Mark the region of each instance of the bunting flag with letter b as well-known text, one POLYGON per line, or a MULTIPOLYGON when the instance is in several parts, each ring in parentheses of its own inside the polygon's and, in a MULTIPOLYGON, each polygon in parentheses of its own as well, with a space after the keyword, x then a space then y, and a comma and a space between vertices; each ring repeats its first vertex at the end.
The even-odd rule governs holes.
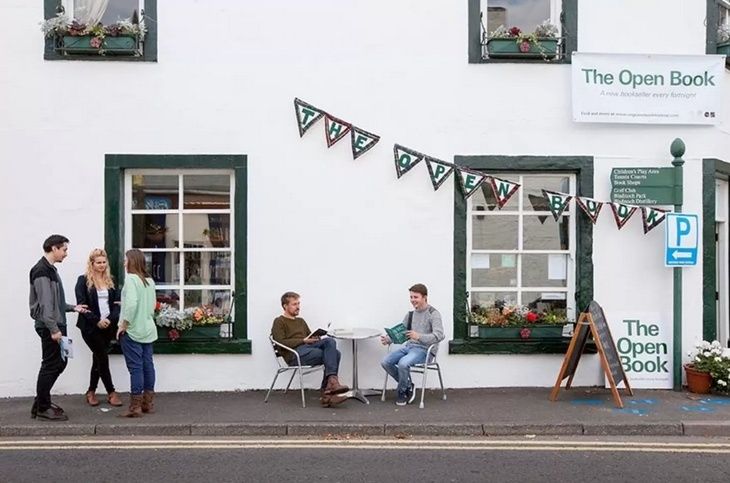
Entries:
POLYGON ((663 222, 666 216, 666 210, 659 209, 650 207, 641 207, 642 214, 642 218, 644 233, 644 235, 663 222))
POLYGON ((394 144, 394 155, 397 174, 397 178, 399 178, 404 174, 410 170, 424 158, 424 155, 418 152, 397 144, 394 144))
POLYGON ((328 148, 332 146, 346 135, 350 131, 351 125, 346 122, 336 118, 328 114, 325 114, 325 132, 328 148))
POLYGON ((359 128, 352 126, 350 133, 351 133, 351 146, 353 158, 354 160, 369 150, 380 140, 380 137, 359 128))
POLYGON ((604 203, 590 198, 576 196, 576 202, 577 204, 589 218, 594 225, 597 221, 598 217, 604 203))
POLYGON ((479 173, 461 169, 457 169, 460 181, 460 185, 464 198, 467 199, 477 190, 488 177, 488 176, 479 173))
POLYGON ((451 164, 425 155, 425 159, 431 181, 435 191, 443 184, 453 171, 455 167, 451 164))
POLYGON ((294 99, 295 110, 300 137, 302 137, 308 129, 324 116, 324 112, 305 102, 297 98, 294 99))
POLYGON ((491 177, 490 181, 499 210, 501 209, 518 190, 521 185, 507 180, 491 177))
POLYGON ((638 209, 634 206, 631 206, 613 202, 611 202, 610 205, 613 212, 616 223, 619 230, 624 226, 634 213, 638 209))
POLYGON ((567 207, 573 195, 571 195, 550 191, 542 189, 543 196, 547 199, 549 211, 553 214, 555 221, 559 221, 562 214, 567 207))

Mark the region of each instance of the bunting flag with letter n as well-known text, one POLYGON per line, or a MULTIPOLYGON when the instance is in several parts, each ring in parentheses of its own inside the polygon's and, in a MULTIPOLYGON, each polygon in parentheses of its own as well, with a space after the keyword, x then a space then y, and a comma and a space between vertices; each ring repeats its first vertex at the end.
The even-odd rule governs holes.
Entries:
POLYGON ((573 195, 571 195, 550 191, 543 189, 542 192, 548 203, 548 207, 551 213, 553 214, 555 221, 559 221, 560 217, 567 207, 573 195))
POLYGON ((397 178, 399 178, 404 174, 410 170, 424 158, 424 155, 418 152, 397 144, 394 144, 394 155, 397 174, 397 178))
POLYGON ((500 210, 518 190, 521 185, 510 181, 498 178, 491 177, 490 183, 492 187, 497 204, 500 210))
POLYGON ((454 166, 450 163, 426 156, 425 158, 431 182, 436 191, 446 180, 454 170, 454 166))
POLYGON ((305 102, 297 98, 294 99, 295 110, 300 137, 302 137, 308 129, 324 116, 324 112, 305 102))
POLYGON ((480 173, 462 169, 457 169, 458 173, 462 192, 465 199, 468 199, 471 195, 477 191, 477 190, 488 177, 480 173))
POLYGON ((353 158, 354 160, 369 150, 380 140, 380 137, 359 128, 352 126, 350 133, 351 133, 351 146, 353 158))
POLYGON ((351 125, 346 122, 336 118, 328 114, 325 114, 325 132, 328 148, 332 146, 346 135, 350 131, 351 125))
POLYGON ((598 217, 604 203, 590 198, 584 197, 580 197, 576 196, 576 202, 578 205, 589 218, 594 225, 597 221, 598 217))
POLYGON ((613 212, 616 223, 619 230, 624 226, 634 213, 636 211, 636 207, 613 202, 611 202, 610 205, 613 212))
POLYGON ((667 211, 660 209, 648 207, 641 207, 642 214, 642 218, 644 233, 644 235, 663 222, 666 216, 667 211))

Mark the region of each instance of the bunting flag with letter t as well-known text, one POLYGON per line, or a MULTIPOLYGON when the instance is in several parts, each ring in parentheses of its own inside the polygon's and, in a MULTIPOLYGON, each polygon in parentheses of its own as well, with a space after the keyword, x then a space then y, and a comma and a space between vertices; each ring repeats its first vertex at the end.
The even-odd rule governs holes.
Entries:
POLYGON ((500 210, 518 190, 521 185, 510 181, 498 178, 491 177, 490 183, 492 187, 497 204, 500 210))
POLYGON ((326 113, 325 114, 325 134, 328 148, 332 146, 346 135, 350 131, 351 125, 326 113))
POLYGON ((573 195, 571 195, 550 191, 542 189, 543 196, 547 199, 549 211, 553 214, 555 221, 559 221, 562 214, 567 207, 573 195))
POLYGON ((642 218, 644 233, 644 235, 663 222, 666 216, 666 210, 659 209, 648 207, 641 207, 642 214, 642 218))
POLYGON ((612 209, 617 226, 619 230, 624 226, 634 213, 638 209, 634 206, 631 206, 613 202, 610 202, 611 209, 612 209))
POLYGON ((397 174, 397 178, 399 178, 404 174, 410 170, 424 158, 424 155, 418 152, 397 144, 394 144, 394 155, 397 174))
POLYGON ((462 169, 457 169, 458 174, 460 181, 460 185, 464 198, 467 199, 477 190, 488 177, 480 173, 462 169))
POLYGON ((352 126, 350 131, 351 135, 351 147, 353 158, 354 160, 369 150, 380 140, 380 137, 359 128, 352 126))
POLYGON ((578 205, 589 218, 594 225, 597 221, 598 217, 604 203, 591 198, 583 197, 576 196, 576 202, 578 205))
POLYGON ((454 170, 454 166, 450 163, 426 156, 425 158, 431 182, 436 191, 446 180, 454 170))
POLYGON ((294 101, 296 117, 297 120, 300 137, 302 137, 308 129, 324 116, 324 112, 305 102, 295 97, 294 101))

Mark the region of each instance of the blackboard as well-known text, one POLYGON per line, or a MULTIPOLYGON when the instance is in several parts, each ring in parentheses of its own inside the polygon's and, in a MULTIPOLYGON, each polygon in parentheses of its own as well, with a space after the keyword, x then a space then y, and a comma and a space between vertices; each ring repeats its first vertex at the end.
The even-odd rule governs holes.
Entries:
POLYGON ((568 385, 570 388, 570 383, 576 371, 577 367, 590 333, 590 325, 587 323, 578 323, 575 328, 573 338, 575 342, 573 348, 566 353, 567 363, 560 379, 570 378, 568 385))
POLYGON ((625 380, 625 374, 623 370, 615 344, 602 308, 597 302, 593 301, 589 304, 587 311, 591 316, 595 328, 595 332, 599 340, 601 348, 613 379, 614 384, 616 385, 625 380))

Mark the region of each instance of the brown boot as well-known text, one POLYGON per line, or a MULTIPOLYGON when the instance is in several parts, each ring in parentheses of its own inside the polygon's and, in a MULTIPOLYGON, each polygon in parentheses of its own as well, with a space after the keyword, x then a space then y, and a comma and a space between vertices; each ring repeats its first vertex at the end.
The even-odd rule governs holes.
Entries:
POLYGON ((114 406, 118 407, 123 405, 123 404, 119 396, 116 392, 111 392, 107 397, 108 403, 112 406, 114 406))
POLYGON ((100 404, 97 398, 96 399, 95 391, 90 390, 86 392, 85 397, 86 402, 91 406, 97 406, 100 404))
POLYGON ((329 396, 329 407, 333 407, 343 402, 348 398, 342 395, 335 394, 329 396))
POLYGON ((330 375, 327 381, 327 385, 325 389, 325 394, 329 395, 338 394, 349 391, 349 387, 344 385, 340 384, 337 375, 330 375))
POLYGON ((143 395, 141 408, 143 413, 155 413, 154 402, 154 398, 155 394, 154 391, 143 391, 143 395))
POLYGON ((120 417, 140 417, 143 415, 142 410, 142 403, 143 395, 130 395, 130 404, 127 410, 120 414, 120 417))

